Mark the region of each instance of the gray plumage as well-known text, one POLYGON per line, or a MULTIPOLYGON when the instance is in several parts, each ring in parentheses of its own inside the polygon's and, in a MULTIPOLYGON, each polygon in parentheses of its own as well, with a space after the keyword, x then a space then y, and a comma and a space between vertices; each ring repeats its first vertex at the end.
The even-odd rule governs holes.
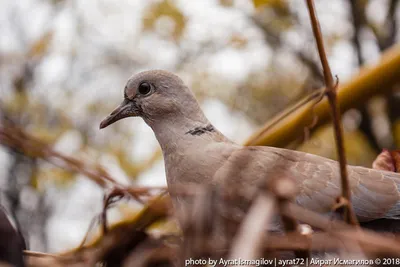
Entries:
MULTIPOLYGON (((294 180, 298 186, 299 193, 296 199, 297 203, 311 210, 323 213, 329 212, 341 192, 339 167, 336 161, 314 155, 296 151, 270 147, 246 147, 233 143, 221 133, 208 121, 191 91, 178 76, 161 70, 153 70, 139 73, 130 78, 125 88, 125 98, 122 104, 102 122, 100 128, 103 128, 125 117, 140 116, 153 130, 163 152, 168 186, 188 184, 223 184, 228 182, 251 188, 269 177, 288 177, 294 180)), ((349 166, 348 169, 354 209, 359 221, 366 222, 381 218, 394 219, 400 219, 400 174, 353 166, 349 166)), ((179 200, 172 194, 176 207, 179 200)))

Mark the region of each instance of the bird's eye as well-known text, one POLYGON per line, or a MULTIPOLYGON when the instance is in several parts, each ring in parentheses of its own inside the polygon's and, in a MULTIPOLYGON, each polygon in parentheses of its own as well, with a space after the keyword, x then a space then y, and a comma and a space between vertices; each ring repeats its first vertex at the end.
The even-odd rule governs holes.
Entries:
POLYGON ((151 90, 151 85, 149 83, 145 82, 144 82, 140 84, 138 88, 138 92, 143 95, 147 95, 151 90))

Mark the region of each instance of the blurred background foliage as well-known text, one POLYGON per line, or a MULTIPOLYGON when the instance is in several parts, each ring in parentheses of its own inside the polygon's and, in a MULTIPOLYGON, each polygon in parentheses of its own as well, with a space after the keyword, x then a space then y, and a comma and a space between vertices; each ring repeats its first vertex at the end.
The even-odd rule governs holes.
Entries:
MULTIPOLYGON (((132 73, 151 68, 167 69, 180 75, 195 92, 207 115, 213 123, 233 140, 241 142, 275 114, 323 85, 323 78, 304 1, 274 0, 215 0, 93 1, 37 0, 10 1, 4 0, 0 3, 2 37, 0 41, 0 103, 1 119, 12 123, 61 152, 94 165, 101 165, 122 183, 134 183, 152 185, 165 185, 161 153, 150 129, 137 118, 119 122, 103 131, 98 131, 98 123, 122 100, 124 84, 132 73)), ((35 153, 22 153, 5 145, 0 148, 0 175, 1 201, 18 218, 32 250, 57 251, 77 245, 85 233, 92 217, 101 211, 102 189, 80 175, 63 169, 39 159, 35 153)), ((382 52, 397 42, 400 11, 396 0, 318 0, 316 4, 333 72, 343 81, 350 80, 362 65, 374 65, 382 52)), ((376 97, 345 113, 343 119, 349 164, 369 166, 382 148, 394 149, 400 145, 400 94, 395 83, 391 92, 376 97)), ((336 155, 333 134, 330 125, 323 125, 304 141, 304 129, 298 129, 299 142, 293 148, 335 159, 336 155)), ((122 205, 112 212, 115 220, 136 209, 134 205, 122 205)))

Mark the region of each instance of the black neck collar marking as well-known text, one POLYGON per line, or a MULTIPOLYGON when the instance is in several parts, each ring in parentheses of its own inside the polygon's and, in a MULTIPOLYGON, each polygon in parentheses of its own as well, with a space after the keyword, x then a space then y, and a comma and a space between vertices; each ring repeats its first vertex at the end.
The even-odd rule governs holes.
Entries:
POLYGON ((215 131, 214 127, 210 124, 208 124, 208 125, 204 127, 204 126, 197 127, 185 133, 185 134, 189 134, 199 136, 205 133, 210 132, 215 132, 215 131))

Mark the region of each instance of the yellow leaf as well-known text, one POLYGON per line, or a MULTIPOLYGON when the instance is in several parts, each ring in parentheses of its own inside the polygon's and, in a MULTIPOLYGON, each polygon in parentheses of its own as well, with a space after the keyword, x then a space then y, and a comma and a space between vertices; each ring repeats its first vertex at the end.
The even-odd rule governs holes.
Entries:
POLYGON ((46 52, 48 48, 53 35, 52 32, 48 32, 45 34, 38 40, 34 43, 33 44, 28 53, 28 56, 29 58, 37 56, 41 56, 46 52))
POLYGON ((47 169, 39 169, 32 173, 31 178, 31 184, 34 188, 40 192, 43 192, 45 189, 45 185, 49 182, 58 187, 63 188, 71 185, 74 180, 75 182, 75 173, 56 167, 47 169))
POLYGON ((286 6, 286 3, 283 3, 286 1, 280 0, 253 0, 253 3, 256 8, 258 8, 262 6, 268 6, 266 5, 273 7, 280 8, 286 6))
POLYGON ((157 23, 158 19, 165 17, 172 19, 174 23, 174 27, 172 35, 175 40, 179 39, 182 34, 186 24, 186 19, 182 12, 181 12, 171 0, 163 0, 153 4, 145 15, 143 21, 143 25, 145 30, 154 30, 157 23))
POLYGON ((220 4, 225 7, 232 7, 234 3, 233 4, 233 0, 219 0, 220 4))

